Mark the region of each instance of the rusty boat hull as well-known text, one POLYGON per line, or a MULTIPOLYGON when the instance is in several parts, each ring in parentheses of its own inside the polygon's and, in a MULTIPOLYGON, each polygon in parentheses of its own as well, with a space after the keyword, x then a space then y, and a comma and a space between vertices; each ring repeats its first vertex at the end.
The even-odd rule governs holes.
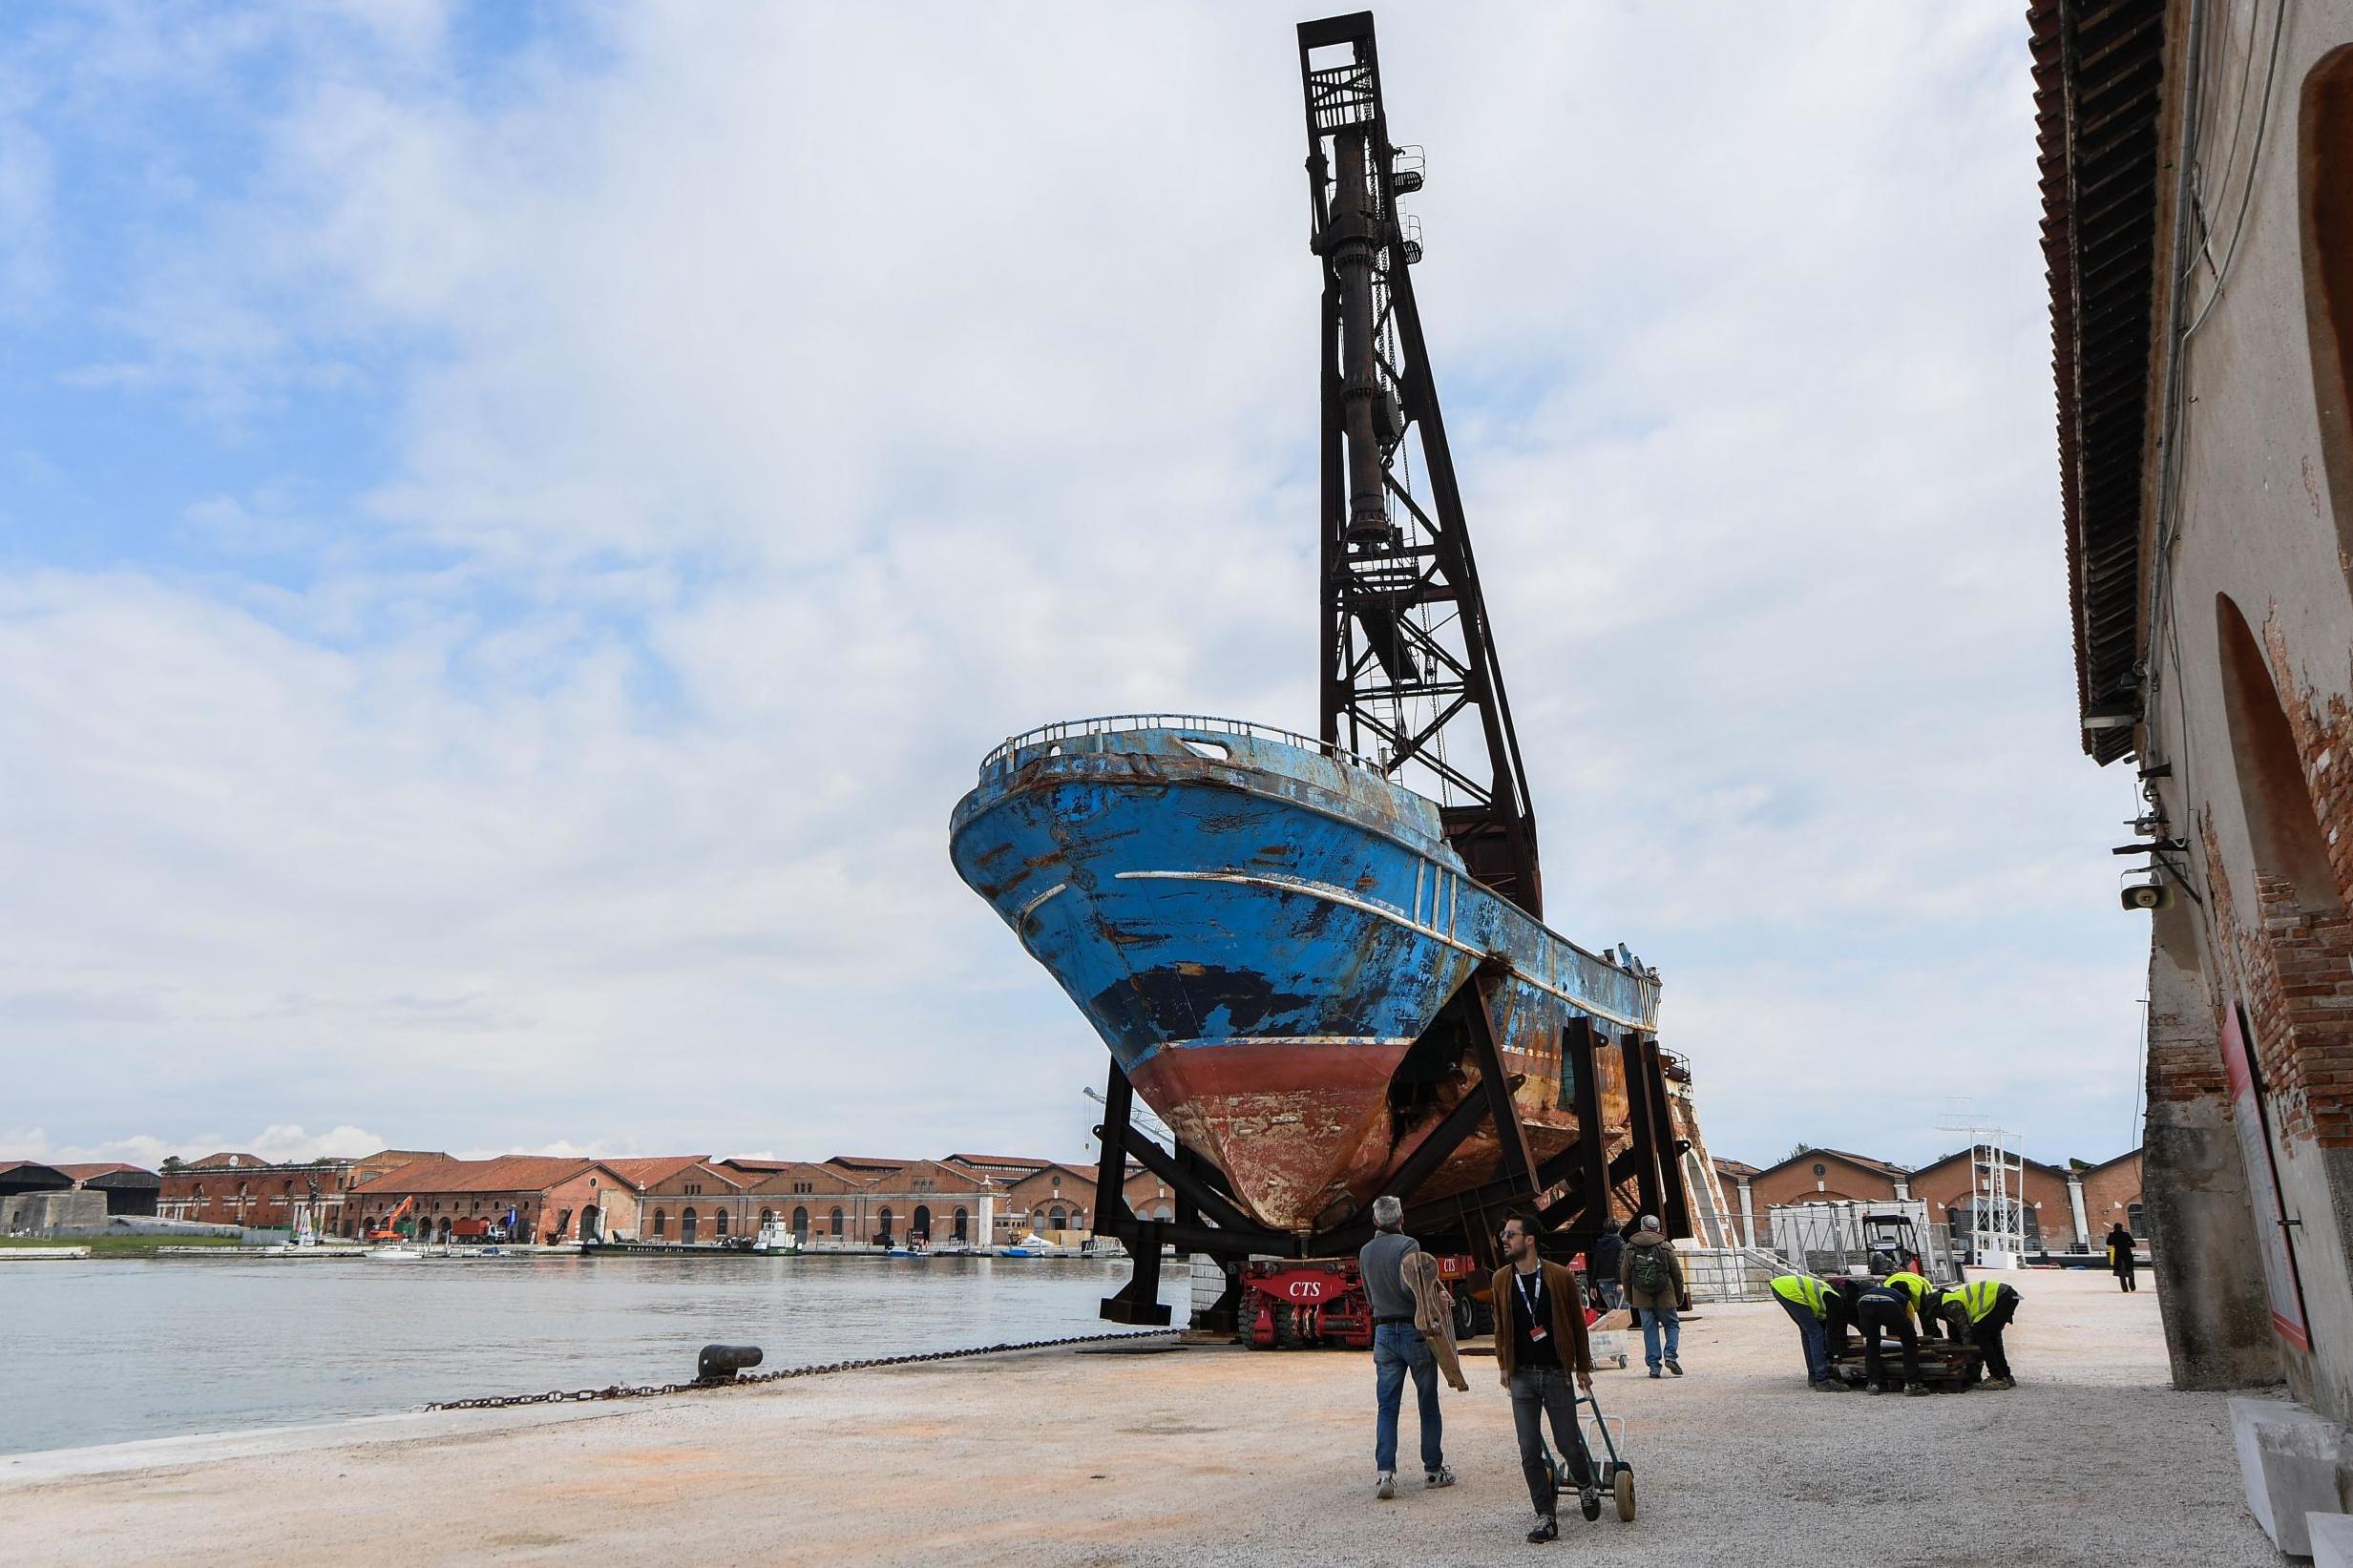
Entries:
MULTIPOLYGON (((1022 735, 993 751, 951 821, 954 864, 1084 1014, 1144 1099, 1194 1152, 1209 1160, 1262 1224, 1304 1235, 1351 1219, 1462 1098, 1481 1089, 1468 1051, 1468 1007, 1487 1010, 1533 1153, 1544 1160, 1580 1138, 1572 1085, 1563 1081, 1563 1032, 1580 1015, 1613 1033, 1655 1029, 1656 974, 1581 950, 1472 877, 1442 834, 1437 806, 1364 763, 1308 739, 1237 721, 1153 717, 1077 721, 1022 735)), ((1473 1187, 1493 1175, 1501 1150, 1491 1132, 1462 1142, 1419 1189, 1430 1197, 1473 1187)), ((1594 1054, 1604 1146, 1613 1156, 1630 1142, 1626 1081, 1614 1053, 1594 1054)))

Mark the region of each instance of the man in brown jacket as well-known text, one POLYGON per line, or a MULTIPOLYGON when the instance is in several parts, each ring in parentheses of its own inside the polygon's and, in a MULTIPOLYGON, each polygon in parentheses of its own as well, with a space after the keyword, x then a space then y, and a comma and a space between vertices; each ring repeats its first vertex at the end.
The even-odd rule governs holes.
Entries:
POLYGON ((1522 1465, 1538 1520, 1526 1538, 1536 1543, 1558 1538, 1556 1480, 1544 1459, 1543 1424, 1548 1416, 1555 1443, 1578 1489, 1585 1518, 1598 1518, 1602 1499, 1584 1443, 1569 1377, 1590 1394, 1592 1362, 1582 1300, 1571 1271, 1538 1256, 1536 1222, 1517 1213, 1504 1221, 1500 1239, 1507 1265, 1496 1271, 1492 1281, 1496 1349, 1502 1384, 1510 1391, 1522 1465))

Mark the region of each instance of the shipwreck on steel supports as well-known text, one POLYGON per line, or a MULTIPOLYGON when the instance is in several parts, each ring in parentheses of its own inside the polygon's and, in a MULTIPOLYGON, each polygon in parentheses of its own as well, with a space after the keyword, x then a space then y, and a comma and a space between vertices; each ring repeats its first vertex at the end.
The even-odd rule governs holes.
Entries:
POLYGON ((1110 1051, 1096 1228, 1122 1238, 1137 1274, 1103 1313, 1122 1322, 1167 1322, 1156 1296, 1162 1245, 1223 1256, 1328 1256, 1361 1244, 1375 1196, 1397 1193, 1424 1241, 1483 1255, 1503 1207, 1533 1205, 1565 1251, 1635 1210, 1662 1215, 1671 1235, 1691 1234, 1684 1159, 1694 1135, 1655 1037, 1659 975, 1628 953, 1582 950, 1544 924, 1536 828, 1414 298, 1419 230, 1395 204, 1423 181, 1419 154, 1390 141, 1369 12, 1300 26, 1314 253, 1322 265, 1321 736, 1196 716, 1134 716, 1058 723, 1012 739, 991 753, 951 825, 954 864, 1091 1021, 1110 1051), (1129 1157, 1158 1174, 1176 1197, 1172 1221, 1141 1220, 1122 1197, 1129 1157), (1133 1124, 1131 1096, 1140 1095, 1176 1136, 1166 1148, 1133 1124))

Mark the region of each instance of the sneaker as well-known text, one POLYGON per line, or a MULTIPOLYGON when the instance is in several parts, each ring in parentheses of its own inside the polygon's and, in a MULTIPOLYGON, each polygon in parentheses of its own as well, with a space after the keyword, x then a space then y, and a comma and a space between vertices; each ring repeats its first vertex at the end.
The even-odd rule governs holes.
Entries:
POLYGON ((1599 1519, 1602 1510, 1602 1492, 1598 1486, 1588 1484, 1581 1489, 1580 1505, 1582 1516, 1588 1522, 1599 1519))
POLYGON ((1868 1395, 1880 1395, 1885 1391, 1883 1386, 1876 1382, 1865 1384, 1864 1390, 1868 1395))
POLYGON ((2012 1390, 2016 1388, 2014 1377, 2001 1377, 1987 1380, 1985 1385, 1987 1390, 1997 1391, 2012 1390))
POLYGON ((1686 1374, 1681 1367, 1678 1360, 1672 1357, 1668 1357, 1665 1362, 1666 1370, 1678 1378, 1686 1374))
POLYGON ((1376 1498, 1380 1500, 1392 1500, 1396 1495, 1394 1472, 1381 1472, 1378 1475, 1376 1492, 1376 1498))
POLYGON ((1905 1386, 1904 1392, 1907 1397, 1920 1397, 1931 1395, 1932 1390, 1924 1382, 1912 1382, 1905 1386))
POLYGON ((1649 1376, 1653 1379, 1657 1379, 1661 1378, 1663 1374, 1661 1369, 1658 1366, 1653 1366, 1649 1369, 1649 1376))
POLYGON ((1811 1384, 1812 1391, 1840 1393, 1846 1391, 1844 1385, 1833 1379, 1824 1379, 1811 1384))
POLYGON ((1539 1516, 1536 1526, 1527 1533, 1526 1538, 1529 1543, 1539 1543, 1556 1540, 1559 1536, 1557 1516, 1548 1514, 1539 1516))
POLYGON ((1431 1489, 1448 1487, 1455 1485, 1457 1478, 1450 1469, 1441 1465, 1437 1469, 1425 1472, 1425 1487, 1431 1489))

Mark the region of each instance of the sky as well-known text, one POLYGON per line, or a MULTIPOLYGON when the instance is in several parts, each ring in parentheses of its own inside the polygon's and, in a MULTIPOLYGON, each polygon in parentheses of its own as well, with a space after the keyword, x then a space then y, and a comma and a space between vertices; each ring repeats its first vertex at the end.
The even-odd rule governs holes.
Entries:
MULTIPOLYGON (((374 1150, 1086 1155, 1103 1047, 947 860, 947 817, 997 740, 1063 717, 1167 708, 1314 727, 1315 296, 1292 13, 1271 7, 307 4, 271 7, 11 6, 0 20, 0 1159, 374 1150)), ((2134 781, 2080 755, 2066 600, 2027 32, 2017 5, 1488 6, 1379 8, 1392 135, 1428 149, 1418 293, 1536 802, 1551 924, 1588 948, 1624 941, 1663 972, 1662 1042, 1691 1058, 1713 1151, 1764 1164, 1804 1141, 1921 1162, 1956 1145, 1957 1099, 2046 1160, 2106 1158, 2133 1144, 2146 929, 2115 898, 2134 781)))

